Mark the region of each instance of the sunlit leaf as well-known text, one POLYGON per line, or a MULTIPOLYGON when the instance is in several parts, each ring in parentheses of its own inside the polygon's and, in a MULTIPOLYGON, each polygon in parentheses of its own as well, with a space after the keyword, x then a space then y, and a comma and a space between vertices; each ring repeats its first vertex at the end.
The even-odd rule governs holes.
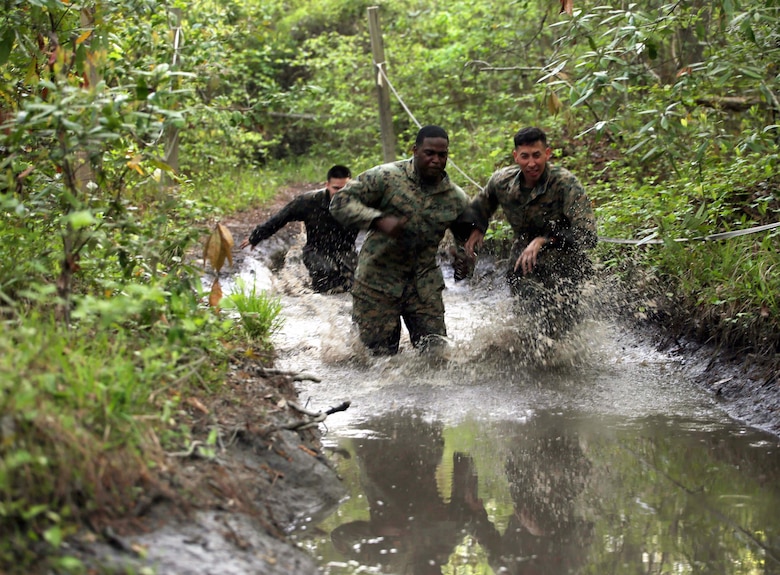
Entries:
POLYGON ((228 228, 221 224, 217 224, 217 229, 219 233, 224 251, 228 261, 231 266, 233 265, 232 254, 232 249, 234 246, 234 241, 231 233, 228 228))
POLYGON ((87 40, 92 34, 93 30, 88 30, 84 32, 76 39, 76 41, 75 42, 77 46, 81 44, 87 40))
POLYGON ((58 525, 56 525, 44 531, 43 536, 46 541, 55 548, 61 545, 63 538, 62 528, 58 525))
POLYGON ((78 230, 89 226, 95 223, 94 215, 89 210, 84 210, 82 211, 74 212, 67 217, 67 221, 72 227, 74 229, 78 230))
POLYGON ((134 170, 140 174, 138 175, 144 175, 143 171, 139 164, 142 158, 140 155, 137 155, 127 162, 127 167, 134 170))

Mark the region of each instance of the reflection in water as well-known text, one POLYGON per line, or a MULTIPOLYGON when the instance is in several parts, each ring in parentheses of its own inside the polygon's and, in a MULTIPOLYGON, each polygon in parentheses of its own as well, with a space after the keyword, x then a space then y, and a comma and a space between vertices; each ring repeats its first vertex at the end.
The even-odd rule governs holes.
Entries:
POLYGON ((507 527, 501 532, 491 520, 478 491, 478 476, 474 461, 466 452, 453 452, 449 493, 444 497, 437 482, 437 471, 444 453, 442 425, 412 414, 393 413, 368 421, 367 427, 378 434, 378 438, 358 440, 355 449, 360 470, 360 484, 369 506, 370 519, 344 522, 331 531, 332 544, 341 554, 364 565, 382 565, 382 572, 415 575, 440 575, 464 536, 470 536, 484 548, 489 566, 497 573, 525 574, 574 572, 585 556, 592 533, 591 525, 576 512, 576 502, 588 479, 590 466, 575 433, 559 429, 541 418, 534 418, 527 424, 516 428, 517 433, 510 438, 504 467, 513 505, 507 527))
POLYGON ((355 456, 339 460, 339 469, 352 493, 352 499, 321 525, 321 538, 299 534, 302 544, 318 556, 326 574, 376 573, 406 575, 672 573, 762 575, 780 573, 780 467, 776 443, 757 432, 717 426, 652 417, 642 421, 601 418, 547 411, 535 412, 523 421, 467 422, 451 427, 414 411, 397 411, 370 419, 361 426, 366 437, 340 440, 340 446, 355 456))
POLYGON ((582 449, 577 435, 572 429, 560 428, 544 414, 515 429, 517 433, 509 439, 509 453, 506 464, 506 474, 514 507, 503 535, 486 520, 480 523, 476 539, 486 548, 490 564, 495 572, 521 574, 575 573, 586 557, 592 533, 592 525, 577 513, 577 501, 589 478, 591 464, 582 449))
POLYGON ((335 548, 346 556, 368 565, 384 565, 393 573, 416 575, 441 574, 441 566, 447 563, 454 547, 462 539, 460 532, 478 517, 471 508, 476 501, 476 485, 469 459, 455 454, 453 488, 448 502, 439 493, 436 477, 437 468, 442 458, 444 443, 441 424, 428 422, 418 416, 399 418, 394 413, 372 420, 369 425, 381 438, 360 441, 355 449, 360 466, 362 487, 368 501, 370 517, 367 521, 354 521, 342 524, 332 531, 331 538, 335 548))

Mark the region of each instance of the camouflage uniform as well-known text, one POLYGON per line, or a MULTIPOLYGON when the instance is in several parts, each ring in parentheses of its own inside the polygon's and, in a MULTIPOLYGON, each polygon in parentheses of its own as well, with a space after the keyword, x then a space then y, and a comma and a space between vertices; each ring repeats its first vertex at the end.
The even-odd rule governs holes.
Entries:
POLYGON ((441 293, 444 287, 442 273, 436 261, 437 250, 446 230, 450 227, 459 241, 465 241, 472 225, 458 220, 468 205, 468 196, 446 176, 436 185, 423 184, 414 168, 414 159, 409 159, 372 168, 351 181, 331 201, 331 214, 347 227, 369 229, 360 252, 353 291, 353 318, 359 329, 361 341, 374 352, 392 354, 398 351, 402 316, 415 347, 435 341, 429 336, 446 336, 443 305, 441 293), (370 227, 374 220, 384 216, 409 218, 397 240, 370 227))
POLYGON ((256 227, 250 235, 249 240, 252 246, 273 235, 288 223, 294 221, 302 221, 305 227, 307 240, 302 252, 302 258, 312 280, 313 287, 316 291, 323 292, 339 287, 349 290, 352 285, 357 258, 355 246, 358 231, 347 229, 334 219, 329 210, 330 197, 326 189, 301 194, 287 204, 284 208, 264 223, 256 227))
POLYGON ((548 312, 543 328, 551 335, 565 330, 576 317, 581 284, 592 272, 592 265, 586 250, 595 246, 597 240, 595 219, 591 205, 582 186, 575 176, 566 169, 548 164, 533 189, 524 188, 524 178, 519 165, 503 168, 492 175, 485 188, 473 201, 471 205, 477 228, 483 232, 487 230, 490 218, 500 205, 514 233, 514 241, 510 254, 510 268, 507 275, 513 293, 533 314, 543 309, 548 312), (518 257, 533 239, 541 235, 551 241, 539 252, 536 266, 530 274, 523 276, 521 271, 513 269, 518 257))

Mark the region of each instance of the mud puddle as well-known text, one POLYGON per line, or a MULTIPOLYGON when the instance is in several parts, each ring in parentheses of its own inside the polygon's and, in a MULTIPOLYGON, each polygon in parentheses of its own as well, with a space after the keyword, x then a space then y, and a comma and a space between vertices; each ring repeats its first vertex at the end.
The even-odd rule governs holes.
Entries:
POLYGON ((350 495, 326 520, 301 520, 292 536, 328 574, 652 573, 780 573, 780 461, 777 438, 730 420, 713 398, 692 384, 680 361, 652 348, 614 324, 606 310, 598 308, 562 343, 535 340, 509 312, 507 292, 499 285, 459 284, 448 277, 445 298, 450 348, 444 361, 433 361, 417 355, 406 340, 399 356, 377 359, 363 354, 351 331, 349 294, 326 296, 311 293, 298 278, 306 277, 294 261, 272 280, 273 290, 281 294, 286 324, 274 339, 281 367, 315 374, 321 381, 300 383, 300 400, 317 411, 351 400, 350 410, 330 416, 323 427, 325 443, 350 495))

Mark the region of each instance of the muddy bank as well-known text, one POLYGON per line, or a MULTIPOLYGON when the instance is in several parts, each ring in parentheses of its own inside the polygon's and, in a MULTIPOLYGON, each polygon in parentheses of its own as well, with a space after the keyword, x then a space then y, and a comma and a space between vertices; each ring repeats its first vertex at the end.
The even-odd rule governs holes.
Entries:
POLYGON ((287 540, 287 532, 297 521, 314 520, 337 504, 344 495, 344 488, 321 448, 318 428, 290 429, 311 420, 297 409, 294 381, 297 375, 263 368, 251 349, 237 351, 223 393, 209 405, 192 399, 176 417, 181 425, 189 425, 196 440, 187 451, 168 455, 162 475, 167 480, 149 493, 147 503, 122 518, 96 518, 94 529, 73 539, 65 551, 81 559, 88 567, 99 572, 123 573, 228 574, 312 575, 318 570, 310 557, 287 540), (217 436, 213 446, 208 445, 208 438, 217 436))
POLYGON ((658 325, 634 325, 630 328, 658 347, 677 357, 681 365, 685 367, 691 379, 714 396, 731 417, 746 424, 780 436, 780 382, 777 377, 780 372, 780 357, 760 357, 749 354, 740 355, 682 338, 672 338, 658 325))

